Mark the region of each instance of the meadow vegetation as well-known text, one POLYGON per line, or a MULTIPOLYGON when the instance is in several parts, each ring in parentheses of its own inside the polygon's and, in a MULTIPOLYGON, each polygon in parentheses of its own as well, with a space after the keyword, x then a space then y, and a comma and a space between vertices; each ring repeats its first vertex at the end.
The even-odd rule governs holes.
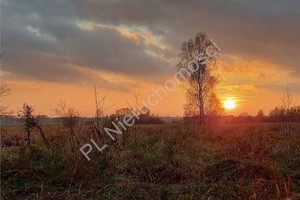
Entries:
MULTIPOLYGON (((90 154, 91 161, 89 161, 81 154, 77 145, 69 131, 68 127, 60 125, 40 125, 51 148, 47 147, 38 129, 32 130, 30 146, 26 140, 27 134, 23 130, 23 126, 13 125, 1 125, 1 132, 1 199, 176 199, 180 200, 205 199, 299 199, 300 187, 300 125, 296 123, 294 132, 288 137, 281 132, 280 125, 273 123, 218 124, 210 127, 178 124, 140 125, 133 126, 125 133, 126 137, 120 136, 117 141, 107 141, 110 145, 101 153, 95 151, 90 154)), ((106 137, 96 137, 91 131, 91 126, 86 123, 80 126, 81 133, 76 139, 82 144, 92 138, 100 145, 106 137)))

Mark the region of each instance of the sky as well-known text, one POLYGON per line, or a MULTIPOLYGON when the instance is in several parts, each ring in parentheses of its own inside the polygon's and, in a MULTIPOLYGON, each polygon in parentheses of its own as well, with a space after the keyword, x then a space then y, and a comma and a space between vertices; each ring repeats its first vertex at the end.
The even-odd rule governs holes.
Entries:
MULTIPOLYGON (((177 0, 145 0, 141 1, 135 0, 53 0, 49 1, 31 0, 1 0, 1 82, 5 82, 12 90, 11 95, 0 100, 2 104, 9 105, 9 109, 15 112, 25 103, 33 105, 38 113, 55 116, 54 110, 61 99, 66 101, 67 105, 76 109, 86 116, 91 116, 95 114, 94 93, 95 85, 100 96, 107 95, 105 105, 108 109, 107 114, 113 113, 117 109, 135 104, 135 93, 140 93, 139 99, 140 103, 152 93, 152 88, 159 88, 176 73, 176 66, 181 44, 194 36, 199 32, 205 32, 221 49, 215 73, 220 81, 216 91, 222 102, 228 99, 236 99, 236 109, 226 110, 224 114, 232 114, 237 115, 244 112, 254 115, 262 108, 267 114, 271 109, 280 104, 280 98, 285 88, 289 87, 297 100, 300 96, 300 0, 242 0, 193 0, 189 1, 177 0)), ((152 113, 165 116, 182 116, 185 97, 183 88, 178 87, 163 98, 159 104, 151 109, 152 113)))

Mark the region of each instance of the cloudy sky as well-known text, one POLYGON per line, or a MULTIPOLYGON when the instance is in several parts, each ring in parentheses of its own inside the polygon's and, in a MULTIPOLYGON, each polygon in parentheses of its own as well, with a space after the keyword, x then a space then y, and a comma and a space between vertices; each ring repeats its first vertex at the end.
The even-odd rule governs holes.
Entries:
MULTIPOLYGON (((3 104, 10 105, 10 109, 15 111, 25 103, 33 104, 38 112, 52 116, 53 110, 61 98, 69 104, 87 115, 92 115, 94 107, 93 86, 97 85, 99 93, 108 94, 107 105, 115 105, 107 112, 113 112, 119 108, 127 106, 127 102, 133 104, 134 94, 140 91, 140 101, 144 100, 151 92, 151 88, 158 88, 170 77, 175 74, 179 51, 181 44, 199 32, 204 32, 217 43, 222 50, 218 63, 216 74, 221 81, 217 89, 221 101, 231 98, 237 99, 237 109, 225 112, 229 114, 238 114, 244 111, 254 115, 261 107, 267 112, 280 102, 280 96, 285 87, 289 86, 297 99, 300 94, 300 0, 226 0, 194 0, 190 1, 176 0, 159 1, 155 0, 53 0, 49 1, 33 0, 1 0, 2 59, 1 78, 12 90, 12 95, 3 99, 3 104)), ((166 97, 153 109, 153 113, 174 116, 183 114, 184 94, 182 89, 178 88, 173 93, 166 97)))

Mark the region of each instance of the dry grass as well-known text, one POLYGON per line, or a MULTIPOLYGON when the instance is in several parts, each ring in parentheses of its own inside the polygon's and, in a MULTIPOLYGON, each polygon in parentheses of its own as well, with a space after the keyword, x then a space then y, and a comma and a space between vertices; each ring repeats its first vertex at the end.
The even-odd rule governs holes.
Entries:
MULTIPOLYGON (((89 163, 78 150, 74 149, 69 136, 58 126, 43 126, 52 149, 47 149, 37 133, 33 133, 33 144, 28 149, 21 127, 11 126, 1 126, 2 145, 1 158, 1 199, 182 199, 299 199, 300 187, 300 128, 289 138, 283 137, 278 131, 275 124, 258 124, 218 125, 210 129, 178 124, 168 124, 166 125, 144 125, 131 129, 127 134, 125 146, 121 145, 122 137, 115 143, 109 143, 109 147, 102 154, 95 151, 90 154, 92 159, 89 163), (137 141, 133 140, 134 131, 137 131, 137 141)), ((93 136, 87 133, 81 135, 80 139, 82 144, 93 136)), ((88 131, 88 127, 82 130, 88 131)))

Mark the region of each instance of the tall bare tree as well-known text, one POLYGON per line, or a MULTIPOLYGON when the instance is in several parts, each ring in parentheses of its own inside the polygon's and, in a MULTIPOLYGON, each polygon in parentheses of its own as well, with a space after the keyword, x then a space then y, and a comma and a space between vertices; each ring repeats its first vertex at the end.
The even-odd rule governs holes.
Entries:
POLYGON ((282 106, 281 108, 282 112, 281 127, 283 134, 289 137, 292 132, 293 128, 293 118, 292 109, 294 105, 295 107, 296 102, 289 88, 287 87, 281 98, 282 106))
POLYGON ((186 78, 185 84, 187 104, 185 106, 186 113, 193 115, 198 118, 200 124, 204 123, 205 110, 205 106, 206 100, 209 95, 213 90, 217 83, 217 79, 212 73, 216 65, 216 58, 219 50, 215 43, 208 39, 207 35, 205 33, 199 32, 193 39, 189 39, 187 42, 183 42, 179 56, 180 61, 177 66, 179 71, 184 68, 192 73, 186 78), (199 69, 191 71, 190 68, 197 69, 199 66, 199 69), (212 57, 212 50, 215 53, 212 57))
POLYGON ((115 105, 116 104, 106 105, 106 99, 108 95, 109 94, 99 94, 97 90, 97 89, 96 85, 94 88, 95 106, 96 112, 95 129, 99 138, 102 137, 99 135, 104 132, 104 128, 105 124, 110 120, 106 120, 106 116, 105 112, 109 109, 115 105))
POLYGON ((80 121, 81 115, 81 113, 70 107, 67 107, 66 101, 60 100, 57 108, 54 109, 54 111, 58 117, 62 118, 63 127, 71 137, 70 142, 73 152, 79 145, 80 147, 80 138, 81 134, 82 124, 80 121))
MULTIPOLYGON (((127 103, 129 106, 131 110, 132 110, 136 109, 140 106, 139 102, 140 92, 140 88, 137 93, 134 94, 135 102, 135 104, 133 108, 127 100, 127 103)), ((137 137, 137 129, 135 125, 134 127, 134 132, 133 130, 134 134, 134 141, 136 145, 137 137)), ((138 112, 137 110, 135 111, 138 112)))
MULTIPOLYGON (((11 94, 11 90, 7 85, 6 83, 1 83, 0 90, 0 97, 2 101, 2 98, 11 94)), ((8 106, 3 106, 1 102, 0 110, 0 114, 3 115, 10 114, 6 112, 8 108, 8 106)))
POLYGON ((211 92, 206 99, 205 108, 206 121, 209 125, 216 121, 217 119, 221 114, 224 110, 224 109, 220 100, 214 92, 211 92))

